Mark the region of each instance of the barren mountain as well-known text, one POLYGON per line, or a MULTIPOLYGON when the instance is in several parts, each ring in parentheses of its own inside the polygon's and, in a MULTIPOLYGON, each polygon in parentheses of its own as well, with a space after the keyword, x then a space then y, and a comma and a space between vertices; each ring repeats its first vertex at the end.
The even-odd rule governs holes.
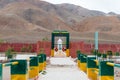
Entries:
POLYGON ((69 26, 68 26, 63 22, 55 15, 53 15, 49 14, 40 8, 37 7, 31 4, 24 2, 19 2, 15 3, 12 3, 8 5, 1 10, 1 13, 7 14, 5 13, 10 14, 14 14, 19 16, 24 19, 30 23, 40 26, 41 26, 49 30, 53 30, 58 28, 60 25, 60 27, 65 29, 66 30, 71 30, 69 26))
POLYGON ((93 33, 98 30, 101 35, 100 34, 100 39, 108 40, 108 39, 114 40, 115 43, 116 39, 118 42, 120 39, 119 35, 120 25, 120 19, 119 15, 115 14, 116 13, 111 12, 108 14, 105 13, 100 11, 89 10, 80 6, 78 6, 71 4, 52 4, 44 1, 36 0, 0 0, 0 35, 1 33, 0 38, 7 41, 29 41, 34 42, 40 40, 47 37, 50 41, 51 32, 56 29, 65 30, 69 31, 71 35, 71 40, 92 40, 94 39, 94 35, 93 33), (103 37, 102 35, 103 33, 103 37))
POLYGON ((99 16, 96 17, 88 18, 79 23, 80 24, 76 26, 78 27, 77 30, 79 31, 86 32, 84 31, 90 32, 99 31, 100 32, 104 32, 108 33, 115 34, 118 32, 119 32, 120 28, 119 25, 120 27, 120 21, 117 16, 101 16, 97 17, 99 16))
POLYGON ((98 16, 104 16, 105 14, 105 13, 98 11, 89 10, 82 7, 71 4, 55 4, 57 5, 52 4, 42 1, 41 1, 38 3, 33 5, 36 5, 40 8, 47 12, 48 13, 53 15, 57 15, 59 19, 60 19, 68 25, 74 30, 74 25, 79 22, 89 17, 98 16))

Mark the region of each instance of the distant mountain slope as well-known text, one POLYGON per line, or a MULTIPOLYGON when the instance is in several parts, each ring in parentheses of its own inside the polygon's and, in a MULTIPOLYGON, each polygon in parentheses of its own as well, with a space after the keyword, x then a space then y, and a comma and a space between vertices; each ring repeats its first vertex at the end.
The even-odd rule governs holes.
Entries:
POLYGON ((56 15, 52 15, 43 10, 42 9, 35 6, 31 4, 24 2, 16 2, 18 3, 13 3, 9 4, 1 10, 1 13, 4 14, 13 14, 18 16, 24 19, 30 23, 40 26, 41 26, 47 29, 51 30, 58 29, 59 25, 62 29, 63 28, 66 30, 72 30, 72 29, 59 19, 56 15))
POLYGON ((86 18, 96 16, 103 16, 106 14, 104 13, 99 11, 95 11, 86 9, 79 6, 78 6, 71 4, 56 4, 58 5, 51 4, 43 1, 39 1, 41 2, 37 3, 37 6, 41 8, 47 12, 54 15, 57 15, 58 17, 59 18, 67 24, 73 28, 73 25, 77 24, 76 23, 81 21, 86 18))
POLYGON ((106 14, 104 13, 99 11, 89 10, 80 6, 75 5, 71 4, 63 3, 65 4, 59 4, 58 6, 62 8, 75 15, 77 15, 83 17, 87 17, 100 16, 104 16, 106 14))
POLYGON ((62 21, 68 25, 71 26, 72 29, 74 29, 74 25, 77 25, 75 24, 83 20, 84 19, 89 18, 87 17, 99 16, 103 16, 106 14, 104 13, 99 11, 95 11, 86 9, 79 6, 78 6, 71 4, 61 4, 55 5, 44 1, 34 0, 11 0, 13 1, 8 0, 4 1, 4 0, 3 1, 2 3, 6 4, 14 2, 26 2, 32 4, 37 7, 38 7, 44 11, 46 11, 48 14, 55 15, 62 21))
POLYGON ((120 20, 115 16, 98 16, 100 17, 96 17, 88 18, 79 23, 80 24, 76 26, 78 27, 77 29, 78 31, 87 32, 85 31, 89 32, 93 32, 96 31, 110 33, 110 34, 114 34, 119 33, 120 27, 119 28, 120 24, 120 20))
POLYGON ((89 10, 80 6, 75 5, 71 4, 63 3, 65 4, 52 4, 44 1, 36 0, 0 0, 0 35, 1 33, 0 37, 1 39, 10 40, 17 40, 26 41, 31 40, 35 41, 40 40, 43 38, 47 36, 50 39, 52 31, 58 29, 62 30, 66 30, 70 32, 71 36, 71 40, 88 39, 89 37, 89 39, 93 38, 93 34, 95 31, 99 31, 100 34, 104 34, 104 36, 100 38, 111 39, 109 38, 114 37, 115 40, 120 40, 120 38, 118 37, 120 33, 120 17, 119 15, 112 12, 111 12, 107 14, 103 12, 99 11, 89 10))

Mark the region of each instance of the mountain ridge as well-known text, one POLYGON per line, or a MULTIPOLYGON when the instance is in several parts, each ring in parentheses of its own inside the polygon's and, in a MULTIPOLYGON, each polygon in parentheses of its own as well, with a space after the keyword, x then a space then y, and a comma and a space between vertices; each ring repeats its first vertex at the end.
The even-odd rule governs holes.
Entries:
MULTIPOLYGON (((9 41, 19 40, 22 41, 28 41, 30 38, 32 42, 33 41, 41 40, 45 37, 48 37, 50 41, 51 33, 52 31, 58 29, 62 30, 66 30, 71 33, 71 40, 73 40, 82 39, 78 36, 81 35, 82 38, 85 37, 93 38, 93 34, 95 31, 99 31, 101 34, 105 34, 112 37, 113 37, 113 35, 117 37, 120 33, 119 34, 120 27, 119 29, 120 23, 120 19, 119 15, 115 14, 116 13, 111 12, 107 14, 103 12, 99 11, 91 10, 84 8, 83 7, 71 4, 52 4, 44 1, 34 0, 1 0, 0 3, 0 27, 2 27, 1 32, 1 39, 3 39, 9 41), (90 35, 91 33, 91 37, 86 35, 90 35), (26 36, 26 39, 23 38, 26 36), (36 39, 32 39, 33 37, 36 39), (20 38, 16 37, 19 36, 20 38), (3 24, 4 22, 4 26, 3 24), (11 36, 12 34, 12 38, 11 36)), ((110 37, 109 38, 105 37, 101 37, 101 38, 110 39, 110 37)), ((115 38, 115 40, 120 40, 120 38, 115 38)))

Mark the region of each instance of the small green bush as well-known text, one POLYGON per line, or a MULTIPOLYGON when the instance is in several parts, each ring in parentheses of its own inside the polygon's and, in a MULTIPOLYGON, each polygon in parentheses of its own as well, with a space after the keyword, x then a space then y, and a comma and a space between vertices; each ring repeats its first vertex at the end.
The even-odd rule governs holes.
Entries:
POLYGON ((77 54, 81 54, 81 51, 79 50, 76 51, 77 54))
POLYGON ((41 48, 39 52, 40 54, 44 54, 45 52, 44 48, 41 48))
POLYGON ((21 52, 26 52, 27 50, 27 49, 24 45, 21 49, 21 52))
POLYGON ((12 59, 14 54, 13 55, 14 49, 10 47, 9 47, 5 53, 5 55, 7 58, 8 59, 12 59))
POLYGON ((116 56, 120 56, 120 53, 118 52, 115 53, 116 56))
POLYGON ((114 55, 113 54, 112 51, 107 51, 107 55, 110 56, 114 55))
POLYGON ((33 45, 29 45, 27 48, 28 53, 29 52, 32 52, 33 47, 31 46, 33 45))
POLYGON ((102 58, 107 58, 107 54, 102 54, 102 58))
POLYGON ((99 51, 97 55, 99 57, 101 57, 101 53, 99 51))
POLYGON ((93 55, 97 55, 98 54, 98 50, 93 50, 93 55))
POLYGON ((81 51, 79 50, 76 51, 77 57, 80 53, 81 55, 81 51))

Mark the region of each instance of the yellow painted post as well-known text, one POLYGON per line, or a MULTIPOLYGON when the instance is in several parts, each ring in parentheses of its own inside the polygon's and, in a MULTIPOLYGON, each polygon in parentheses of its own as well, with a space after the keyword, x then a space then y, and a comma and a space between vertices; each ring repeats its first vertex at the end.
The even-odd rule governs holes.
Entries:
POLYGON ((98 71, 97 68, 96 62, 94 60, 97 58, 94 56, 88 56, 87 59, 87 76, 92 80, 97 80, 98 71))
POLYGON ((28 77, 27 76, 29 75, 25 74, 27 75, 17 74, 19 75, 11 75, 11 80, 28 80, 28 77))
POLYGON ((44 70, 46 69, 46 54, 42 53, 44 54, 41 54, 43 58, 44 70))
POLYGON ((114 80, 114 77, 112 76, 101 76, 100 75, 99 80, 114 80))
POLYGON ((39 63, 39 72, 43 71, 44 69, 44 63, 39 63))
POLYGON ((47 64, 45 60, 44 62, 44 67, 46 67, 46 63, 47 64))
POLYGON ((66 56, 69 57, 70 55, 69 49, 66 49, 66 56))
POLYGON ((80 69, 85 72, 87 71, 86 67, 86 63, 80 63, 80 69))
POLYGON ((39 60, 37 56, 33 56, 35 57, 30 57, 30 66, 29 75, 29 79, 33 79, 34 77, 34 80, 37 76, 38 78, 39 72, 39 60))
POLYGON ((44 54, 44 66, 46 69, 46 64, 47 56, 48 55, 44 54))
POLYGON ((44 56, 43 56, 40 54, 38 55, 39 59, 39 72, 43 71, 44 69, 44 56))
POLYGON ((80 57, 81 53, 79 51, 77 54, 77 58, 78 68, 80 68, 80 57))
POLYGON ((54 49, 52 49, 51 52, 51 57, 54 57, 54 49))
POLYGON ((112 63, 110 63, 114 61, 100 61, 99 66, 99 80, 114 80, 114 67, 112 63))
POLYGON ((11 65, 11 80, 28 80, 28 71, 27 60, 11 60, 12 63, 13 61, 13 65, 11 65), (16 63, 17 65, 15 65, 16 63), (18 64, 17 63, 18 61, 18 64))
POLYGON ((78 66, 79 69, 80 67, 80 60, 77 60, 78 66))
POLYGON ((80 57, 80 69, 85 72, 87 71, 86 60, 87 56, 86 58, 86 55, 81 54, 80 57))

